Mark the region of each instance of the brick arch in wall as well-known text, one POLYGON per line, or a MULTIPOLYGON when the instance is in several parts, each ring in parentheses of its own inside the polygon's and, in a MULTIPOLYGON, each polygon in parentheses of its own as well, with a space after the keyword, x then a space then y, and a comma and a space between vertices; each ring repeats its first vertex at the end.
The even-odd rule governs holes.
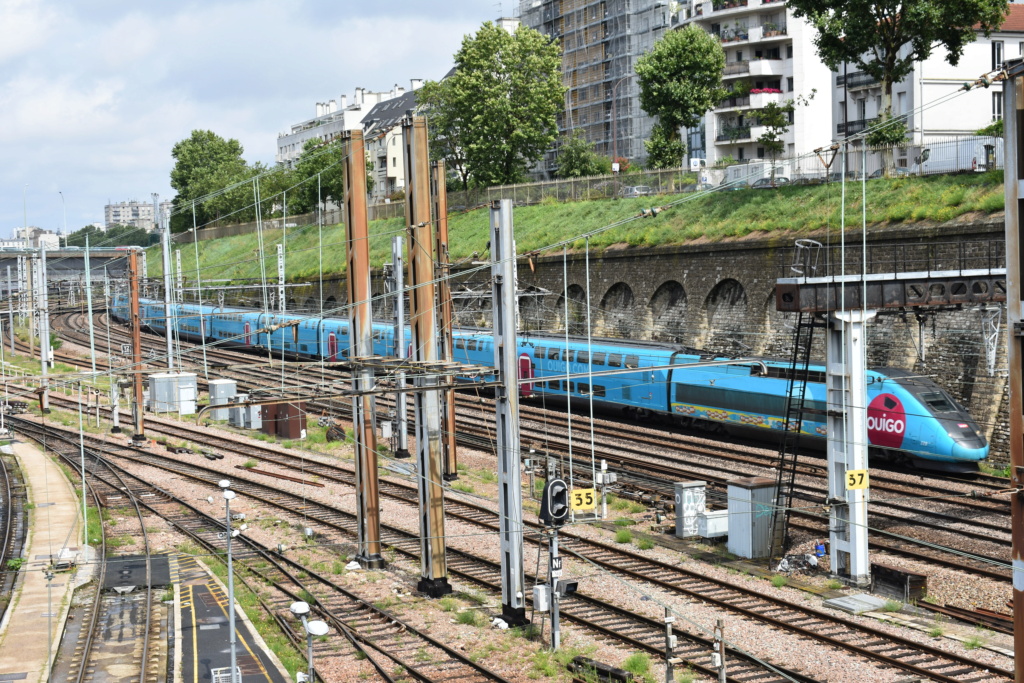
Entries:
POLYGON ((544 330, 547 326, 546 322, 550 316, 544 305, 545 300, 544 291, 537 287, 527 286, 520 294, 518 302, 519 329, 524 331, 533 330, 544 330))
POLYGON ((707 327, 706 337, 703 346, 713 352, 745 353, 752 344, 750 335, 751 327, 748 315, 748 300, 746 290, 738 280, 727 278, 718 282, 707 295, 703 305, 707 327))
POLYGON ((685 289, 682 284, 675 280, 668 280, 659 285, 650 299, 647 309, 646 327, 649 334, 644 336, 655 340, 682 343, 686 332, 685 318, 687 311, 687 297, 685 289))
MULTIPOLYGON (((752 344, 759 355, 782 359, 790 359, 793 347, 797 314, 793 313, 786 313, 776 310, 775 289, 773 288, 766 299, 762 308, 764 324, 762 340, 757 346, 752 344)), ((820 331, 816 329, 816 338, 812 340, 814 349, 818 349, 824 338, 820 331)))
POLYGON ((323 310, 325 315, 336 317, 340 315, 340 312, 333 310, 339 307, 337 299, 333 296, 328 296, 323 303, 323 310))
POLYGON ((598 335, 604 336, 628 338, 635 336, 641 336, 642 331, 635 315, 635 298, 632 288, 626 283, 621 281, 612 284, 601 299, 599 310, 595 327, 598 335))
POLYGON ((586 293, 581 285, 573 284, 568 287, 567 293, 558 297, 553 315, 557 322, 558 329, 565 329, 566 307, 566 298, 568 298, 569 333, 574 334, 586 334, 587 312, 586 308, 587 304, 586 293))

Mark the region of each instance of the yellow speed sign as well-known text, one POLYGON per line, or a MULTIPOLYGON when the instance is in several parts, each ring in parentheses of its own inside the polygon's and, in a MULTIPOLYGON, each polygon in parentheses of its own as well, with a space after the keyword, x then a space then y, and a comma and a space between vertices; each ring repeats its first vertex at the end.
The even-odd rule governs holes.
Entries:
POLYGON ((594 488, 588 488, 586 489, 573 489, 571 496, 571 506, 573 510, 588 510, 596 508, 596 493, 594 488))
POLYGON ((858 490, 868 488, 869 484, 869 475, 867 469, 861 469, 859 470, 850 470, 846 472, 846 490, 858 490))

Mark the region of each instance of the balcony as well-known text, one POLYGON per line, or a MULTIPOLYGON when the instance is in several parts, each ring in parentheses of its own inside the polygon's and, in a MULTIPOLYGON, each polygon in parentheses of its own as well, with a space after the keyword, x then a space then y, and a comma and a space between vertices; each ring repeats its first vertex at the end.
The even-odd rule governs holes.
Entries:
POLYGON ((880 120, 877 116, 875 118, 855 120, 837 124, 837 134, 847 136, 859 133, 874 125, 880 120))
POLYGON ((749 107, 752 99, 748 96, 743 96, 741 97, 731 97, 720 102, 715 108, 716 110, 727 109, 731 109, 745 107, 749 107))
POLYGON ((730 9, 745 8, 748 6, 748 0, 712 0, 712 7, 713 11, 718 12, 730 9))
POLYGON ((749 95, 750 107, 756 109, 760 109, 767 105, 769 102, 780 103, 783 101, 783 94, 780 90, 779 92, 763 92, 757 93, 753 92, 749 95))
POLYGON ((771 59, 763 58, 750 61, 749 72, 751 76, 775 76, 780 77, 784 75, 784 60, 780 59, 771 59))
POLYGON ((876 86, 880 83, 878 79, 864 72, 855 72, 844 75, 838 75, 836 78, 836 87, 845 87, 848 89, 852 89, 876 86))
POLYGON ((738 29, 726 29, 714 35, 718 38, 721 43, 726 44, 736 42, 746 41, 750 38, 749 31, 745 28, 740 28, 738 29))
POLYGON ((748 60, 727 63, 723 70, 723 77, 735 76, 748 74, 750 69, 750 64, 748 60))
POLYGON ((751 126, 743 126, 741 127, 730 127, 720 129, 716 137, 716 142, 724 142, 729 143, 749 140, 751 137, 751 126))

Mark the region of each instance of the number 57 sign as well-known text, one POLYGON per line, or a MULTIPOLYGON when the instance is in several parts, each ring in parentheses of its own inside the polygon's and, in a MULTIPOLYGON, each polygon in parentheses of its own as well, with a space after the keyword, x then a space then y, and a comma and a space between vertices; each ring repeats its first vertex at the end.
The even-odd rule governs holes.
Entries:
POLYGON ((846 472, 846 490, 858 490, 868 488, 869 484, 869 477, 867 469, 862 469, 860 470, 850 470, 846 472))
POLYGON ((588 510, 596 508, 596 492, 592 487, 587 489, 573 489, 571 495, 571 506, 573 510, 588 510))

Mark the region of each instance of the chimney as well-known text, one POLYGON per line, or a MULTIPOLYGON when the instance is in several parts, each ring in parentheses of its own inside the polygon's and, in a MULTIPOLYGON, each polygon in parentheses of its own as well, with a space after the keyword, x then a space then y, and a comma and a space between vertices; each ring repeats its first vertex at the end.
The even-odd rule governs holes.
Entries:
POLYGON ((337 104, 336 100, 332 99, 331 99, 329 103, 329 108, 328 113, 333 113, 337 111, 337 104))
POLYGON ((366 88, 358 87, 355 90, 354 100, 354 104, 359 105, 363 105, 365 89, 366 88))
POLYGON ((423 79, 414 78, 410 80, 411 90, 416 90, 423 86, 423 79))
POLYGON ((318 102, 317 104, 316 102, 316 117, 318 118, 324 115, 324 107, 323 103, 318 102))
POLYGON ((405 91, 404 87, 400 86, 396 84, 393 91, 396 98, 401 96, 403 95, 405 91))
POLYGON ((346 109, 347 107, 347 96, 343 94, 340 97, 340 106, 342 110, 346 109))

